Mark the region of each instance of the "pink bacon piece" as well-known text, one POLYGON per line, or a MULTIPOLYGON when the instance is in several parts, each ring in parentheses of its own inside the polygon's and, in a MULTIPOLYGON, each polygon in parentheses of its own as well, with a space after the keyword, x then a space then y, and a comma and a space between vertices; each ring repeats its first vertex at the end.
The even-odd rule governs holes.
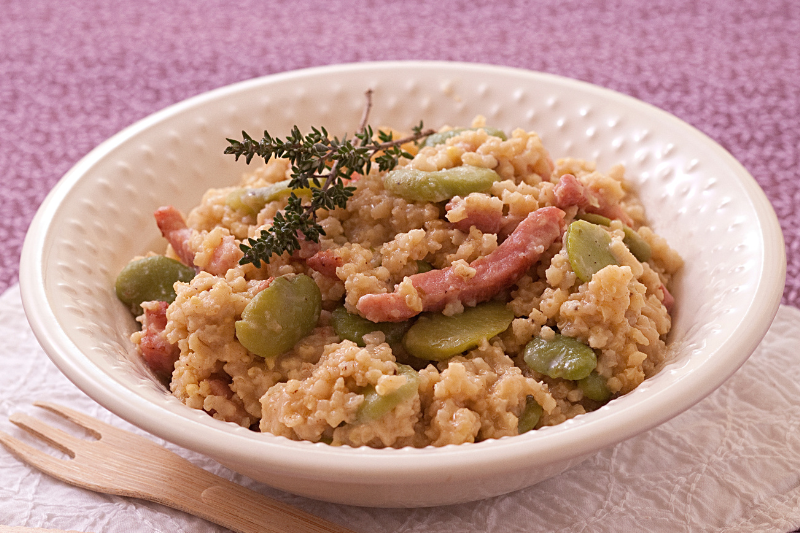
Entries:
POLYGON ((343 259, 339 256, 335 254, 333 250, 323 250, 318 252, 308 259, 306 263, 311 268, 330 278, 337 279, 336 269, 343 265, 343 259))
POLYGON ((232 379, 229 375, 221 371, 210 375, 207 379, 208 384, 212 395, 219 396, 229 399, 233 398, 234 393, 230 387, 232 379))
POLYGON ((249 292, 253 297, 260 292, 269 287, 275 278, 272 276, 264 280, 252 280, 248 283, 250 287, 249 292))
MULTIPOLYGON (((291 253, 292 258, 296 260, 303 261, 307 260, 315 254, 320 251, 320 247, 319 243, 308 240, 302 232, 299 231, 296 233, 300 248, 291 253)), ((268 223, 272 225, 274 219, 265 219, 264 224, 268 223)))
POLYGON ((307 260, 320 251, 320 244, 307 239, 302 233, 298 231, 297 235, 300 248, 292 254, 294 258, 301 260, 307 260))
POLYGON ((169 377, 173 371, 175 362, 178 358, 180 351, 177 345, 169 344, 164 333, 167 323, 166 313, 169 303, 160 301, 142 302, 144 313, 142 329, 142 336, 140 340, 139 347, 146 364, 153 372, 162 377, 169 377))
MULTIPOLYGON (((182 262, 186 265, 197 268, 194 263, 196 251, 191 245, 192 230, 188 228, 182 214, 174 206, 163 206, 156 210, 154 214, 158 227, 182 262)), ((236 265, 243 254, 236 243, 234 236, 226 235, 215 249, 209 262, 203 269, 211 274, 221 276, 236 265)))
MULTIPOLYGON (((530 213, 501 245, 485 257, 476 260, 469 265, 477 271, 472 278, 467 280, 457 274, 452 267, 431 271, 410 276, 411 282, 421 297, 424 311, 440 312, 451 302, 459 301, 466 305, 473 305, 488 300, 520 279, 550 245, 560 236, 563 229, 564 212, 554 207, 546 207, 530 213)), ((419 314, 408 306, 403 295, 395 292, 391 293, 363 295, 357 302, 357 310, 366 318, 374 322, 399 322, 419 314)))
POLYGON ((220 276, 224 276, 227 271, 237 265, 243 254, 232 235, 227 235, 222 238, 220 245, 215 248, 210 261, 204 268, 204 270, 214 275, 220 276))
POLYGON ((601 215, 613 219, 617 219, 629 226, 633 226, 633 221, 627 213, 617 204, 610 203, 600 194, 596 193, 582 183, 574 176, 570 174, 564 174, 554 188, 554 193, 557 206, 563 209, 576 206, 586 212, 601 215))
POLYGON ((513 215, 510 214, 502 216, 500 226, 497 236, 498 236, 498 242, 504 242, 524 218, 519 215, 513 215))
POLYGON ((192 234, 192 230, 188 228, 182 214, 174 206, 162 206, 155 211, 154 215, 158 226, 162 234, 170 244, 177 255, 184 264, 194 267, 194 262, 195 250, 190 246, 190 241, 192 234))
POLYGON ((671 312, 673 306, 675 301, 673 296, 668 290, 665 285, 662 284, 661 286, 663 293, 663 297, 662 304, 664 305, 668 312, 671 312))
POLYGON ((231 387, 233 381, 232 377, 223 371, 211 374, 206 380, 212 396, 219 396, 231 401, 234 410, 225 414, 219 412, 213 409, 206 411, 211 415, 217 418, 230 422, 238 423, 242 420, 250 418, 249 415, 240 402, 234 400, 235 393, 231 387))
POLYGON ((502 218, 502 209, 495 209, 489 206, 476 206, 461 198, 456 199, 454 198, 447 203, 446 208, 447 212, 460 207, 465 209, 465 218, 453 223, 454 227, 462 232, 469 233, 472 226, 474 226, 483 233, 497 234, 500 230, 502 218))

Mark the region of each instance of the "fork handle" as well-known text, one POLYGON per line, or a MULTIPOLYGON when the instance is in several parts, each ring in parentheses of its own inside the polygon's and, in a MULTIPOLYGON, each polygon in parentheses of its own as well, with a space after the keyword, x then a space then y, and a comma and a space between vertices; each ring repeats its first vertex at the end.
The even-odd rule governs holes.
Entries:
POLYGON ((198 468, 192 485, 198 488, 196 493, 194 488, 183 491, 171 491, 167 494, 162 493, 161 502, 227 528, 238 533, 353 533, 353 531, 271 498, 198 468), (205 478, 199 483, 198 474, 205 478))

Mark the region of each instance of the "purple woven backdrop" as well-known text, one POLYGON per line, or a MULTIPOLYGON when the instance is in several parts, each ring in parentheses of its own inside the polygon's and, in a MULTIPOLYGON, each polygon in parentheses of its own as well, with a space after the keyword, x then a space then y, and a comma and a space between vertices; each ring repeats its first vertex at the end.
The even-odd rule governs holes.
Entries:
POLYGON ((133 122, 168 105, 213 88, 249 78, 311 66, 360 61, 399 59, 437 59, 499 64, 564 75, 620 91, 660 107, 704 131, 730 151, 757 179, 776 208, 787 243, 788 273, 784 303, 800 306, 800 219, 793 206, 800 198, 797 170, 800 160, 800 3, 787 0, 692 2, 686 0, 626 1, 457 2, 452 0, 391 2, 357 1, 229 2, 201 1, 0 0, 0 236, 7 250, 0 258, 0 291, 17 281, 20 246, 33 214, 51 187, 74 163, 103 140, 133 122))

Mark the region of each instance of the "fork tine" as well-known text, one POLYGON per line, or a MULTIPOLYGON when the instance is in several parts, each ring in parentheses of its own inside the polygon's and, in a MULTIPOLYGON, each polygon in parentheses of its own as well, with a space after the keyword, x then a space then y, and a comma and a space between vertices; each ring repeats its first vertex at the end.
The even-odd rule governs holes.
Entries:
POLYGON ((75 464, 74 460, 65 460, 54 457, 19 440, 3 432, 0 432, 0 443, 20 461, 31 466, 52 477, 68 484, 98 492, 108 492, 99 485, 82 478, 81 469, 75 464))
POLYGON ((73 458, 75 457, 75 450, 83 444, 85 445, 87 441, 77 438, 38 419, 23 413, 14 413, 8 418, 12 423, 32 434, 59 450, 73 458))
POLYGON ((0 442, 3 446, 23 463, 29 464, 50 475, 66 481, 68 481, 65 477, 65 467, 68 466, 65 460, 59 459, 37 449, 3 432, 0 432, 0 442))
MULTIPOLYGON (((47 402, 34 402, 34 405, 63 417, 78 426, 89 432, 100 441, 112 446, 121 446, 123 450, 146 449, 148 454, 154 454, 164 457, 169 456, 169 460, 178 460, 179 456, 160 446, 146 437, 105 423, 90 416, 55 403, 47 402)), ((179 459, 185 461, 186 459, 179 459)))
POLYGON ((34 406, 44 409, 62 417, 90 432, 96 438, 101 438, 102 432, 113 428, 97 419, 58 404, 47 402, 34 402, 34 406))
POLYGON ((88 431, 96 438, 113 445, 121 443, 127 447, 134 443, 140 446, 150 446, 154 450, 160 450, 154 453, 162 453, 161 448, 145 437, 129 431, 124 430, 103 422, 95 418, 61 405, 49 402, 34 402, 34 405, 62 417, 71 422, 88 431))

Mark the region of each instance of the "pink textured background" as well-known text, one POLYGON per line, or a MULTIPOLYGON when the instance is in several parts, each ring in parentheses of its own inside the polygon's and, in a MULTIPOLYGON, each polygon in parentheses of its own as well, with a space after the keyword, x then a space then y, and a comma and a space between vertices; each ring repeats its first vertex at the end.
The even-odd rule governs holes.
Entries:
POLYGON ((133 122, 168 105, 213 88, 258 76, 317 65, 387 59, 437 59, 499 64, 559 74, 617 90, 660 107, 704 131, 740 160, 765 190, 780 219, 787 245, 788 273, 784 303, 800 307, 800 217, 793 207, 800 197, 800 3, 784 0, 693 2, 685 0, 619 1, 460 2, 455 0, 387 2, 373 1, 288 2, 172 0, 168 1, 32 0, 0 0, 0 239, 6 248, 0 258, 0 291, 17 280, 21 241, 34 213, 50 188, 75 162, 103 140, 133 122))

